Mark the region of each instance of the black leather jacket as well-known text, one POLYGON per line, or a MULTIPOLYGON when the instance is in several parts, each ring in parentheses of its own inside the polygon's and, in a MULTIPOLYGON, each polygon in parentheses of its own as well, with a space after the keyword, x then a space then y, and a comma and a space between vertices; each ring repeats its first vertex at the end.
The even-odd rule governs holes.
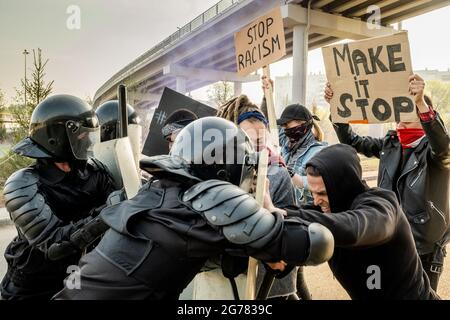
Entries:
POLYGON ((395 192, 407 217, 412 229, 418 252, 421 255, 433 252, 436 243, 444 244, 450 232, 449 201, 449 169, 444 163, 449 154, 449 135, 440 117, 437 114, 435 119, 427 122, 421 122, 426 135, 419 144, 412 152, 406 162, 402 166, 402 147, 395 131, 389 131, 384 138, 361 137, 354 133, 348 124, 334 124, 335 130, 341 143, 345 143, 354 147, 356 151, 368 157, 376 157, 380 159, 378 178, 378 186, 395 192))

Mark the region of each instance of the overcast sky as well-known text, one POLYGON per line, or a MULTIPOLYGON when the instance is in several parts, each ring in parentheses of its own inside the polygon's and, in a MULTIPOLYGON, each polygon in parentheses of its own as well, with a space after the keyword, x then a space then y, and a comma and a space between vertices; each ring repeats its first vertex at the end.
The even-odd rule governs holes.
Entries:
MULTIPOLYGON (((93 97, 97 89, 118 70, 204 11, 215 4, 218 0, 72 0, 0 0, 0 88, 10 100, 15 94, 14 87, 17 87, 24 73, 24 62, 23 49, 42 48, 44 56, 50 60, 47 69, 47 79, 55 80, 54 93, 70 93, 84 98, 88 96, 93 97), (66 11, 70 5, 77 5, 81 11, 81 25, 79 30, 69 30, 65 24, 70 15, 66 11)), ((417 69, 425 68, 445 70, 450 67, 450 46, 447 33, 450 28, 450 6, 431 13, 405 21, 403 27, 409 30, 413 67, 417 69)), ((315 72, 323 69, 320 51, 316 50, 310 54, 309 70, 315 72)), ((290 68, 289 60, 275 67, 275 75, 288 73, 290 68)), ((31 64, 32 58, 29 54, 27 62, 31 64)))
MULTIPOLYGON (((104 0, 0 0, 0 88, 10 97, 15 94, 13 87, 18 85, 24 74, 24 62, 23 49, 43 48, 43 53, 49 60, 47 71, 47 79, 55 79, 54 93, 70 93, 84 97, 89 96, 93 97, 96 90, 117 71, 191 20, 216 3, 216 0, 104 0), (65 12, 70 5, 77 5, 81 11, 81 25, 79 30, 69 30, 66 25, 69 15, 65 12)), ((27 60, 30 64, 32 59, 30 54, 27 60)))

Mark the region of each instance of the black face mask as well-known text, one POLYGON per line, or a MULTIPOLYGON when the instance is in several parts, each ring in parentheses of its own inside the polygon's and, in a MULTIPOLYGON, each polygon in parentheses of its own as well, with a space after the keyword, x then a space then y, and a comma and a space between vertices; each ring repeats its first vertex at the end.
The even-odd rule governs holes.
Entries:
POLYGON ((291 144, 293 144, 297 142, 302 138, 305 136, 308 131, 312 126, 312 122, 307 122, 303 124, 292 128, 286 129, 284 129, 285 134, 286 136, 289 140, 291 144))

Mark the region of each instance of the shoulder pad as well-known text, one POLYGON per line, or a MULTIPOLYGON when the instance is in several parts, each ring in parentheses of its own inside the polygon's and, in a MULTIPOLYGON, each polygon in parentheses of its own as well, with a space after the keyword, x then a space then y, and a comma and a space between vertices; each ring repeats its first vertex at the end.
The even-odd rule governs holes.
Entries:
POLYGON ((188 178, 194 181, 200 181, 202 180, 192 175, 189 171, 189 164, 183 159, 179 157, 168 155, 159 155, 157 156, 153 156, 151 157, 145 156, 139 161, 140 168, 155 177, 159 178, 163 178, 169 176, 176 178, 180 178, 184 181, 188 178))
POLYGON ((11 218, 15 224, 24 235, 30 243, 37 241, 42 233, 48 228, 52 227, 60 221, 52 212, 50 208, 45 202, 44 197, 39 193, 38 188, 39 177, 36 171, 31 168, 26 168, 18 171, 8 178, 5 184, 4 193, 6 207, 9 213, 11 218))
POLYGON ((183 202, 197 212, 203 214, 210 224, 216 226, 223 227, 223 234, 230 242, 238 244, 249 244, 264 237, 274 227, 275 221, 275 217, 265 209, 260 206, 248 193, 236 186, 228 182, 217 180, 210 180, 198 183, 186 191, 181 198, 183 202))

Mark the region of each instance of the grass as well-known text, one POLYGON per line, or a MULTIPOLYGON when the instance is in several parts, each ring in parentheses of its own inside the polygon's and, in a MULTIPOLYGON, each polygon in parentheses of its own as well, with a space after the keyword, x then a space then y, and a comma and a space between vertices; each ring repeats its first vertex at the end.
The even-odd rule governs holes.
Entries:
POLYGON ((10 144, 0 143, 0 158, 3 157, 8 154, 8 152, 11 147, 11 145, 10 144))

